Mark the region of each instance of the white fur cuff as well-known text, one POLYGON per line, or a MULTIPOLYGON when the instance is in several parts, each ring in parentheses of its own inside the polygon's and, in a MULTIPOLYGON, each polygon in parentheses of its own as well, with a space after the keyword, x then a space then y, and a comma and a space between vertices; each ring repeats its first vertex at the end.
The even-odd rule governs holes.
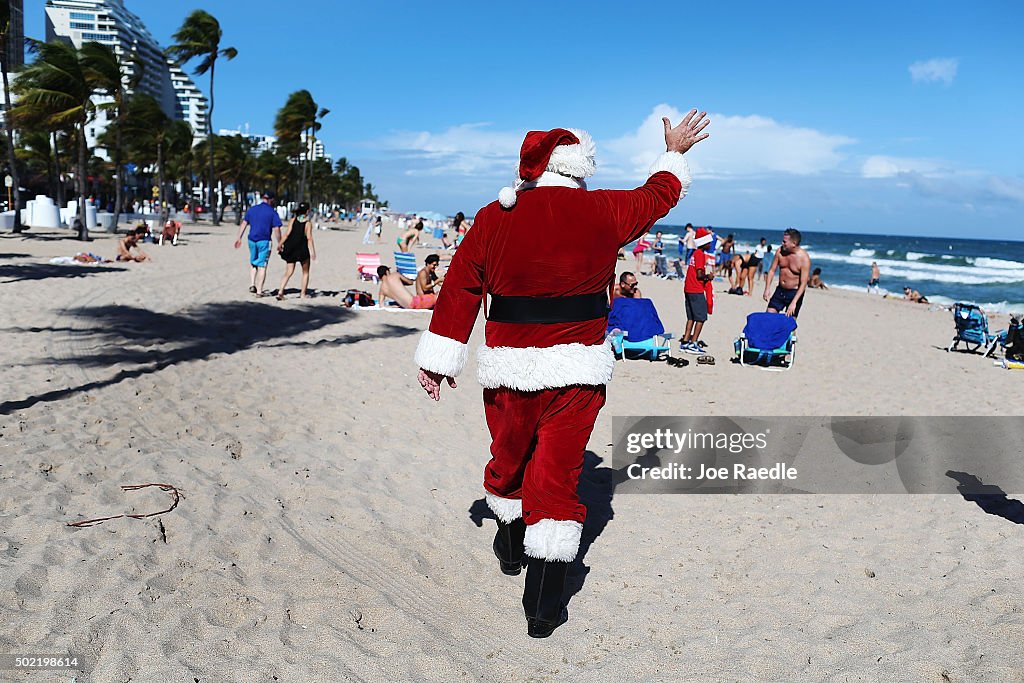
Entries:
POLYGON ((519 391, 533 391, 578 385, 605 385, 611 380, 614 368, 615 359, 610 345, 606 342, 595 345, 585 345, 580 343, 562 344, 544 348, 532 347, 524 348, 479 346, 477 353, 477 373, 480 384, 485 388, 505 387, 519 391))
POLYGON ((575 559, 579 549, 583 525, 578 522, 567 520, 542 519, 535 523, 527 525, 524 543, 525 554, 534 558, 554 561, 571 562, 575 559))
POLYGON ((502 523, 509 523, 522 517, 522 503, 521 499, 510 499, 500 497, 485 490, 485 500, 489 508, 502 523))
POLYGON ((422 334, 415 353, 414 359, 419 367, 449 377, 457 377, 462 371, 466 363, 468 355, 468 345, 440 335, 435 334, 427 330, 422 334))
POLYGON ((687 162, 682 154, 677 152, 665 152, 656 159, 650 168, 649 175, 664 171, 670 172, 678 178, 681 184, 680 200, 685 197, 689 189, 691 182, 691 177, 687 162))

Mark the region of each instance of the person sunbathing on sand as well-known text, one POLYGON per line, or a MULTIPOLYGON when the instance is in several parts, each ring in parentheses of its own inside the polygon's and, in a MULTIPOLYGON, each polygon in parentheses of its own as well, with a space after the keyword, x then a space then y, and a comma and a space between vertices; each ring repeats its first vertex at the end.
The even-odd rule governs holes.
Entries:
POLYGON ((135 230, 119 240, 118 247, 117 261, 132 262, 137 262, 152 261, 150 257, 138 247, 138 243, 145 235, 149 229, 139 225, 135 230), (135 249, 135 254, 132 253, 131 249, 135 249))
POLYGON ((919 291, 911 289, 910 287, 904 287, 904 299, 916 303, 921 303, 925 304, 929 303, 926 297, 922 295, 919 291))
POLYGON ((432 293, 428 294, 412 295, 404 288, 408 285, 414 285, 415 282, 398 273, 390 273, 390 267, 381 265, 376 269, 380 284, 378 296, 378 307, 383 307, 385 297, 392 299, 403 309, 433 309, 438 295, 432 293))

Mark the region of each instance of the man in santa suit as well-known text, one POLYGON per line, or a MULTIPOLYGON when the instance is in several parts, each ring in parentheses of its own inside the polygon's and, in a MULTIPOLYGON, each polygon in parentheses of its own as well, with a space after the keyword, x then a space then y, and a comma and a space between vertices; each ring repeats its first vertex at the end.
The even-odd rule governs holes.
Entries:
POLYGON ((415 355, 421 386, 437 401, 442 381, 453 387, 467 360, 468 340, 486 294, 491 296, 486 310, 485 344, 478 349, 478 378, 484 389, 485 416, 492 437, 491 456, 484 473, 485 500, 499 521, 493 547, 503 573, 515 576, 528 565, 523 600, 530 637, 546 637, 567 619, 562 594, 567 568, 577 555, 586 511, 576 492, 586 447, 612 375, 615 357, 605 339, 609 294, 620 248, 644 234, 673 208, 689 188, 690 176, 683 154, 707 136, 705 113, 692 110, 677 127, 663 118, 666 150, 654 163, 645 185, 631 191, 587 191, 584 179, 595 173, 594 143, 586 132, 570 129, 528 132, 522 146, 516 186, 503 188, 498 200, 481 209, 452 261, 428 328, 421 338, 415 355))

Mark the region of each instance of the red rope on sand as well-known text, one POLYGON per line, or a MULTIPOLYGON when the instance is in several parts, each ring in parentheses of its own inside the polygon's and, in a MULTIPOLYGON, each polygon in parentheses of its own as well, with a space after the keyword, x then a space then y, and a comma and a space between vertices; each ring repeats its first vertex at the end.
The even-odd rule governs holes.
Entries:
POLYGON ((173 501, 169 508, 156 512, 144 514, 125 514, 108 517, 97 518, 71 523, 67 523, 67 526, 81 528, 89 527, 107 521, 120 518, 129 518, 140 519, 164 514, 174 510, 177 506, 179 502, 184 496, 177 488, 168 484, 149 483, 138 485, 121 485, 123 491, 132 491, 150 487, 157 487, 168 493, 172 496, 173 501))

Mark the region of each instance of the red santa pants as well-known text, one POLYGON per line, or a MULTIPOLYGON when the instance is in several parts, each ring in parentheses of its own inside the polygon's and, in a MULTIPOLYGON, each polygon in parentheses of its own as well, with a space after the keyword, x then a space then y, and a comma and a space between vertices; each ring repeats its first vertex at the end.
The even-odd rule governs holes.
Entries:
POLYGON ((485 417, 492 437, 491 458, 485 469, 484 486, 487 491, 502 498, 522 500, 523 516, 528 526, 542 519, 584 521, 587 509, 578 499, 577 486, 586 447, 598 414, 605 402, 605 385, 595 386, 574 386, 530 392, 501 388, 484 390, 485 417))

